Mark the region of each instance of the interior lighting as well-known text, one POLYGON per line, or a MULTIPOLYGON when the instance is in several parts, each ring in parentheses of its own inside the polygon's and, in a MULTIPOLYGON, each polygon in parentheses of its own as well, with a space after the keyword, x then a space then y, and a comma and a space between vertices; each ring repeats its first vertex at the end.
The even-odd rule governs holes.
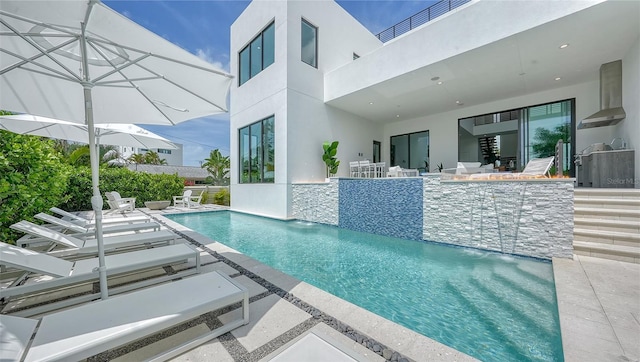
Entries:
POLYGON ((444 83, 442 81, 438 81, 437 83, 438 85, 442 85, 444 83))
POLYGON ((560 49, 564 49, 568 47, 569 45, 570 44, 566 43, 559 46, 560 49))
POLYGON ((555 81, 557 81, 561 80, 561 77, 557 77, 556 76, 555 81))
POLYGON ((398 114, 397 113, 396 118, 399 118, 401 116, 398 114))
POLYGON ((375 104, 373 102, 369 102, 370 106, 371 105, 375 104))

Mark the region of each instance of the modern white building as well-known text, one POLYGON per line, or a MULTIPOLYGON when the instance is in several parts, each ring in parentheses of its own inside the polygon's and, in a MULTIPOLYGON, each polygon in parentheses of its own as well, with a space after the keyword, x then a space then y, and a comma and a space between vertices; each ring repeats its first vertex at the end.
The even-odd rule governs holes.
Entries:
POLYGON ((178 143, 173 143, 179 148, 175 149, 146 149, 142 148, 130 147, 119 146, 119 151, 122 158, 127 159, 134 154, 144 154, 150 151, 158 152, 159 158, 167 161, 167 165, 174 166, 183 166, 183 145, 178 143))
MULTIPOLYGON (((426 15, 422 14, 384 32, 378 39, 333 0, 291 1, 254 0, 231 26, 231 73, 237 77, 231 88, 231 209, 283 219, 292 217, 292 183, 325 182, 326 172, 321 156, 323 141, 340 141, 337 157, 342 163, 336 176, 349 177, 348 162, 367 159, 428 172, 437 171, 437 166, 454 167, 458 161, 499 162, 510 169, 521 170, 529 159, 543 155, 562 133, 567 138, 565 174, 576 175, 572 156, 599 142, 617 148, 640 149, 640 1, 457 1, 454 9, 440 11, 434 19, 416 27, 413 23, 426 15), (600 123, 599 127, 579 129, 583 120, 601 109, 614 107, 620 92, 599 77, 601 65, 621 60, 623 119, 600 123)), ((635 187, 640 187, 640 154, 633 160, 635 187)))

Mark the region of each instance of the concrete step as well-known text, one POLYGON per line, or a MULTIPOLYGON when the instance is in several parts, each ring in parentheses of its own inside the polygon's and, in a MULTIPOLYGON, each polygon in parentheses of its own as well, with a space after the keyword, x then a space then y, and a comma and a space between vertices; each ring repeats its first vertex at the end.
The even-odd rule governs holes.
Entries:
POLYGON ((579 228, 574 228, 574 241, 598 242, 608 244, 640 247, 640 234, 633 232, 619 232, 583 229, 579 228))
POLYGON ((622 261, 640 264, 640 247, 636 247, 616 245, 598 243, 579 241, 574 241, 573 245, 574 249, 574 254, 583 255, 614 260, 622 261))
POLYGON ((614 209, 606 208, 586 207, 582 207, 578 206, 574 208, 574 217, 585 218, 596 218, 612 220, 623 220, 636 221, 640 220, 640 209, 635 210, 633 209, 614 209))
POLYGON ((619 198, 636 199, 640 199, 640 189, 632 189, 630 188, 626 189, 604 188, 574 188, 574 196, 577 197, 600 198, 619 198))
POLYGON ((574 196, 574 207, 601 207, 615 209, 625 209, 640 210, 640 198, 600 198, 580 196, 574 196))
POLYGON ((592 218, 574 217, 574 228, 593 230, 621 232, 640 233, 640 220, 611 220, 600 218, 592 218))

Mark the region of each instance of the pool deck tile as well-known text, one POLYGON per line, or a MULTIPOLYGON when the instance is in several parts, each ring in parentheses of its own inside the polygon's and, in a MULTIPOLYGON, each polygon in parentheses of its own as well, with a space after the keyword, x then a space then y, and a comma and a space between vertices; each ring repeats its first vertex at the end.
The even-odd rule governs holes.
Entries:
POLYGON ((639 264, 575 255, 573 259, 553 259, 553 264, 565 361, 602 361, 606 360, 635 361, 640 360, 640 268, 639 264))
MULTIPOLYGON (((230 332, 242 346, 244 346, 249 353, 276 338, 306 320, 311 318, 310 314, 306 313, 275 295, 271 295, 250 304, 250 323, 240 327, 230 332)), ((241 310, 235 310, 219 317, 220 321, 223 323, 239 318, 241 310)))

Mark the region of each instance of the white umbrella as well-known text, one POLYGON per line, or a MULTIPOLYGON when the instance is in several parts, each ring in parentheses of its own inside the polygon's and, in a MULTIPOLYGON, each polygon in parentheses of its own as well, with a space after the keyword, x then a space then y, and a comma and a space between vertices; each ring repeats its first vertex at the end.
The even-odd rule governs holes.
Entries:
POLYGON ((0 5, 0 102, 0 109, 60 119, 88 125, 91 156, 93 196, 92 207, 96 214, 96 234, 100 264, 100 281, 102 298, 108 297, 101 227, 102 198, 98 186, 98 159, 95 148, 94 119, 116 123, 174 124, 187 120, 226 111, 226 101, 232 77, 206 62, 145 29, 96 0, 74 1, 15 1, 1 0, 0 5))
MULTIPOLYGON (((0 129, 19 134, 33 135, 84 143, 89 143, 89 131, 87 125, 31 115, 20 114, 14 115, 0 116, 0 129)), ((96 145, 113 145, 152 149, 158 148, 165 149, 178 149, 176 145, 167 139, 133 124, 95 124, 96 145)))

